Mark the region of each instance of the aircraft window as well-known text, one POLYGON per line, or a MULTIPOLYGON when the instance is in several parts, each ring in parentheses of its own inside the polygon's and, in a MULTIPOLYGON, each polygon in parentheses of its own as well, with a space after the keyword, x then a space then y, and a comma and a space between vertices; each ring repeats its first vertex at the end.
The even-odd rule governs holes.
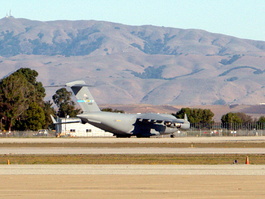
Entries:
POLYGON ((75 132, 75 129, 70 129, 70 132, 75 132))
POLYGON ((91 132, 91 129, 86 129, 87 134, 88 133, 91 132))

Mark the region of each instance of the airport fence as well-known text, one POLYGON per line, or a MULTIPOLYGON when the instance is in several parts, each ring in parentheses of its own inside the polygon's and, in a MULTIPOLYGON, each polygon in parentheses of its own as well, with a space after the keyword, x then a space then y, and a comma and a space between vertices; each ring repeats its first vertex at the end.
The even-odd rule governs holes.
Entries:
POLYGON ((265 136, 265 123, 259 123, 255 122, 249 123, 223 123, 219 122, 221 123, 195 123, 191 124, 191 128, 189 130, 185 131, 179 131, 175 133, 175 136, 188 136, 192 137, 213 136, 265 136))
POLYGON ((36 137, 55 137, 55 131, 49 130, 48 129, 47 133, 41 133, 38 131, 4 131, 0 132, 0 137, 11 137, 20 138, 18 137, 24 138, 31 137, 29 138, 36 137))
MULTIPOLYGON (((256 122, 252 123, 225 123, 227 124, 221 123, 192 123, 190 129, 184 131, 180 130, 174 133, 175 138, 176 137, 200 137, 223 136, 265 136, 265 123, 259 123, 256 122)), ((14 131, 8 132, 0 131, 0 137, 25 137, 23 138, 30 137, 56 137, 56 132, 53 130, 47 130, 47 132, 43 133, 43 131, 14 131)))

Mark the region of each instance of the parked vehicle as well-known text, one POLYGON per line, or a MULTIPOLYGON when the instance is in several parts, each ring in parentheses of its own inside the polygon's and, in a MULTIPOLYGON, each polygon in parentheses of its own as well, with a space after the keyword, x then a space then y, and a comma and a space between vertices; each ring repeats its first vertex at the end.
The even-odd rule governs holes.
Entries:
POLYGON ((41 129, 39 130, 38 131, 38 132, 32 135, 35 136, 48 136, 48 130, 46 129, 41 129))

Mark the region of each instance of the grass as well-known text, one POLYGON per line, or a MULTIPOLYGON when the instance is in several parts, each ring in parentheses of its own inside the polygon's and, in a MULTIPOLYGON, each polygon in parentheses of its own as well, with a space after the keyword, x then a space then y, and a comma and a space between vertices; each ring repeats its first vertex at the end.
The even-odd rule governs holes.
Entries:
MULTIPOLYGON (((89 154, 69 155, 22 155, 7 154, 3 155, 0 155, 0 164, 7 164, 8 160, 9 160, 11 164, 151 164, 155 165, 162 164, 173 164, 177 165, 186 164, 208 164, 212 165, 219 164, 232 164, 234 160, 238 160, 238 164, 244 164, 247 155, 249 157, 251 164, 265 164, 265 154, 252 154, 248 155, 234 154, 217 154, 195 155, 191 154, 187 155, 172 154, 168 155, 164 154, 160 155, 155 154, 143 155, 134 154, 126 155, 120 154, 112 155, 114 154, 94 155, 89 154)), ((0 151, 2 147, 100 147, 116 148, 125 147, 151 147, 174 148, 186 148, 190 147, 203 148, 265 148, 265 142, 257 143, 238 142, 212 143, 129 143, 123 142, 125 143, 0 143, 0 151)))
POLYGON ((0 164, 7 164, 8 160, 12 164, 150 164, 154 165, 163 164, 171 164, 175 165, 188 164, 206 164, 210 165, 223 164, 232 164, 234 160, 238 160, 238 164, 244 164, 245 162, 246 156, 248 156, 251 164, 265 164, 265 154, 252 154, 248 155, 234 154, 227 154, 197 155, 118 155, 109 154, 107 155, 0 155, 0 164))

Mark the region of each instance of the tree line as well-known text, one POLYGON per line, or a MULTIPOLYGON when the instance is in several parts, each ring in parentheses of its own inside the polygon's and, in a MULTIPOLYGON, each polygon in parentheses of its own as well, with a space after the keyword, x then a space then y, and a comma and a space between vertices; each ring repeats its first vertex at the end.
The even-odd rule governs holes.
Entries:
MULTIPOLYGON (((49 101, 43 101, 46 94, 42 83, 37 81, 38 72, 28 68, 21 68, 0 81, 0 130, 5 130, 9 131, 14 130, 35 130, 52 128, 52 123, 50 115, 56 115, 59 117, 64 117, 68 116, 73 117, 82 112, 71 99, 72 93, 65 88, 59 88, 53 96, 52 95, 53 102, 49 101), (54 104, 58 107, 55 111, 53 104, 54 104)), ((175 114, 171 114, 179 118, 184 118, 185 113, 188 117, 190 123, 202 124, 206 126, 213 123, 214 114, 211 110, 207 109, 183 108, 175 114)), ((244 113, 228 113, 222 116, 221 120, 223 124, 236 123, 246 123, 253 122, 265 124, 265 117, 263 116, 258 119, 253 120, 252 118, 244 113)), ((101 111, 120 112, 125 112, 121 110, 114 110, 110 108, 106 108, 101 111)))
MULTIPOLYGON (((210 109, 205 109, 187 108, 183 108, 175 114, 172 114, 176 117, 179 118, 184 118, 185 113, 186 114, 191 124, 193 124, 193 127, 198 128, 210 128, 214 125, 215 121, 213 120, 214 114, 210 109)), ((230 113, 227 113, 221 117, 222 128, 231 129, 236 127, 238 128, 244 126, 251 126, 248 124, 252 124, 251 127, 254 128, 257 126, 262 127, 262 129, 265 129, 265 117, 263 116, 257 119, 254 119, 250 116, 242 112, 238 112, 234 113, 232 112, 228 112, 230 113)))
POLYGON ((44 101, 45 94, 45 89, 42 84, 43 83, 37 81, 38 72, 34 70, 27 68, 21 68, 16 71, 8 76, 4 78, 0 82, 0 130, 7 130, 5 131, 18 130, 22 131, 25 130, 33 130, 46 129, 52 126, 50 115, 58 115, 59 117, 63 117, 67 115, 76 116, 81 110, 75 108, 75 103, 71 101, 71 93, 64 88, 57 90, 53 98, 54 103, 59 107, 57 111, 55 110, 51 101, 44 101))

